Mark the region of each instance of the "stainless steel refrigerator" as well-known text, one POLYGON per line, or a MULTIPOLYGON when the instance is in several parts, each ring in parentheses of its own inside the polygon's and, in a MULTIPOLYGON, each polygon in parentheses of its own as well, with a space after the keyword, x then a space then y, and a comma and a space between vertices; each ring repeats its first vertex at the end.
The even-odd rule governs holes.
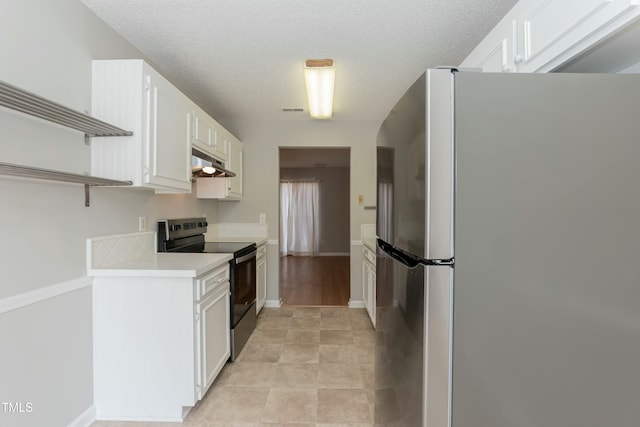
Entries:
POLYGON ((391 111, 379 130, 377 153, 378 182, 377 219, 378 250, 376 272, 376 343, 375 424, 382 426, 473 427, 640 426, 640 76, 611 74, 500 74, 433 69, 419 78, 391 111))

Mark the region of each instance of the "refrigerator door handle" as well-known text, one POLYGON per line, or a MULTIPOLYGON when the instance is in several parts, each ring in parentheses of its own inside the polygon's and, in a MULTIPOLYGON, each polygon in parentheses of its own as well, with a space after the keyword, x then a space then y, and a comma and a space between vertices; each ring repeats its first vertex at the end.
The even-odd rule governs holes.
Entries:
POLYGON ((442 259, 427 259, 423 260, 423 264, 427 265, 436 266, 448 266, 452 268, 453 268, 455 264, 455 260, 454 257, 450 257, 452 258, 442 259))
POLYGON ((421 264, 429 266, 447 266, 453 268, 454 266, 454 259, 453 257, 446 259, 426 259, 418 257, 403 250, 395 247, 381 239, 377 238, 378 247, 391 257, 409 268, 414 268, 418 265, 421 264))

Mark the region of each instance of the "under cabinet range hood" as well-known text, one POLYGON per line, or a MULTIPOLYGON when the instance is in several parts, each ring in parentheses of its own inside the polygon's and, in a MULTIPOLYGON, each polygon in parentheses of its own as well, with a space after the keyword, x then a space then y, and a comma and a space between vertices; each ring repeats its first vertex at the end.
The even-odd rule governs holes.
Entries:
POLYGON ((192 148, 192 174, 193 178, 208 177, 236 177, 235 173, 226 169, 224 163, 195 148, 192 148))

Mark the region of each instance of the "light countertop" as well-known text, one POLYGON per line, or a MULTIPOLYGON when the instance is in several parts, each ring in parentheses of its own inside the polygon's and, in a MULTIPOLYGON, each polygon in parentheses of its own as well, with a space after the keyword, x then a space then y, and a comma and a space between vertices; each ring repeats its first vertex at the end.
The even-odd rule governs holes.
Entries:
POLYGON ((157 253, 146 257, 136 259, 128 260, 89 270, 87 274, 91 276, 150 277, 196 277, 227 262, 232 259, 232 254, 208 253, 157 253))

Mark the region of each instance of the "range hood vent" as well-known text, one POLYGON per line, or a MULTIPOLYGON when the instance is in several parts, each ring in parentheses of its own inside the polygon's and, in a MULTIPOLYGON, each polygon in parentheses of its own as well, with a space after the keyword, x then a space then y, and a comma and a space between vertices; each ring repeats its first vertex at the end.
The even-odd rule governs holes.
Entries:
POLYGON ((194 178, 207 177, 236 177, 235 173, 226 169, 224 163, 195 148, 192 148, 192 175, 194 178))

